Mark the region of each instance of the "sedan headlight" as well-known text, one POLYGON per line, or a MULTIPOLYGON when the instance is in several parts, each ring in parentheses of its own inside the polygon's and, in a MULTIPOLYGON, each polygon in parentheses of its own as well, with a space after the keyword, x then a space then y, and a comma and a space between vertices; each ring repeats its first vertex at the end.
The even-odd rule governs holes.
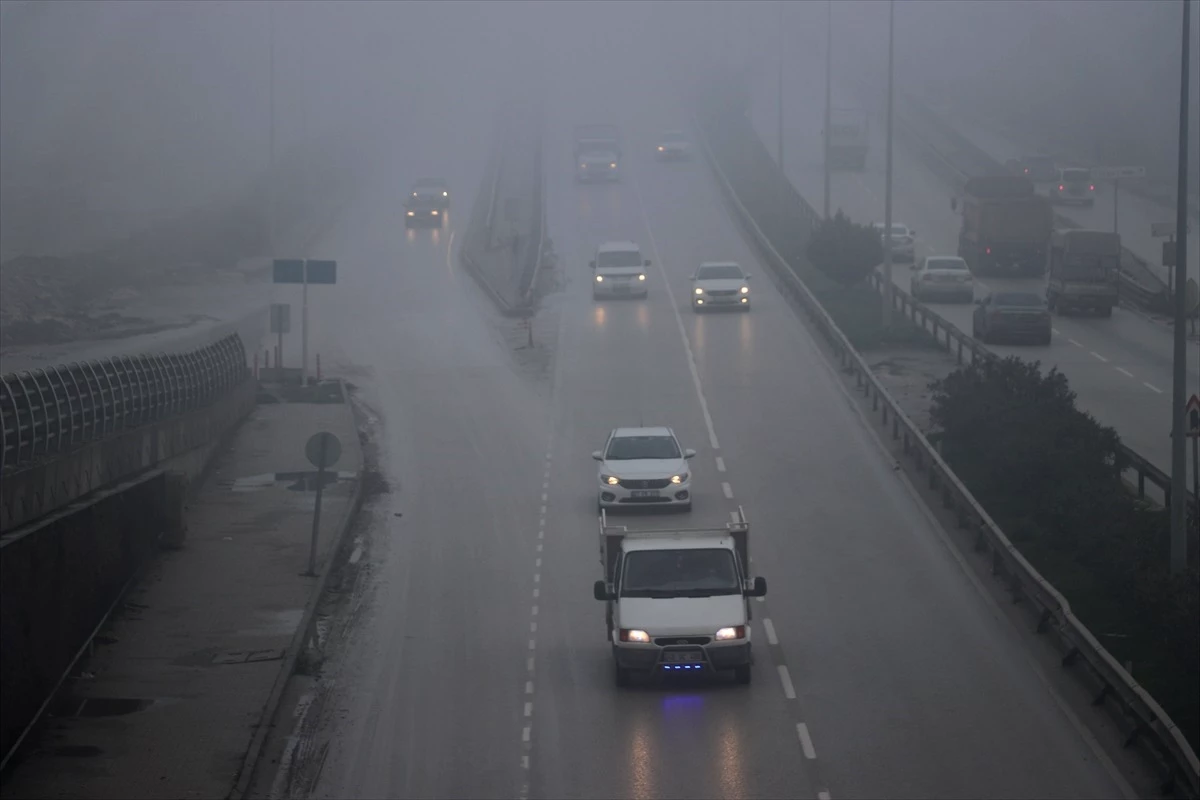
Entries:
POLYGON ((409 217, 415 216, 415 212, 410 210, 410 211, 407 212, 407 216, 411 216, 409 217))
POLYGON ((641 281, 645 281, 646 279, 646 275, 644 274, 639 274, 638 276, 638 280, 641 281))
POLYGON ((672 484, 678 485, 687 480, 689 476, 687 472, 671 476, 670 480, 672 484))
POLYGON ((745 638, 745 626, 731 626, 719 629, 716 633, 714 638, 718 641, 725 641, 745 638))
POLYGON ((742 286, 739 291, 743 294, 748 294, 749 290, 748 286, 742 286))
POLYGON ((704 294, 704 290, 702 288, 698 287, 694 290, 695 295, 702 295, 704 294))
POLYGON ((642 630, 632 629, 620 629, 620 640, 625 642, 646 643, 650 643, 650 637, 648 633, 642 630))
POLYGON ((613 475, 609 475, 601 474, 600 478, 602 482, 612 486, 618 485, 619 481, 617 477, 613 475))
POLYGON ((436 209, 431 211, 431 214, 436 216, 437 215, 440 213, 436 209))
POLYGON ((664 151, 664 146, 660 145, 659 145, 657 149, 661 152, 664 151))
POLYGON ((448 191, 443 191, 443 197, 448 197, 448 191))
POLYGON ((596 282, 603 282, 603 276, 601 275, 596 275, 596 279, 595 277, 596 282))
POLYGON ((617 167, 617 163, 616 162, 612 162, 609 164, 610 168, 614 169, 617 167))

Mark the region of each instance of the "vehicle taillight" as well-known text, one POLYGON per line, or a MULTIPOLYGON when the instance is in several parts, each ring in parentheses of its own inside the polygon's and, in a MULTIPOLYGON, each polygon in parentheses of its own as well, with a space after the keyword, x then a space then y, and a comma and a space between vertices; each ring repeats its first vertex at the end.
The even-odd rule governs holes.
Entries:
POLYGON ((1094 183, 1093 185, 1089 185, 1089 190, 1091 191, 1095 191, 1095 188, 1094 183))
POLYGON ((985 254, 991 255, 991 249, 990 247, 986 247, 985 250, 985 254))
POLYGON ((1060 191, 1064 191, 1065 189, 1064 185, 1060 185, 1059 188, 1060 191))

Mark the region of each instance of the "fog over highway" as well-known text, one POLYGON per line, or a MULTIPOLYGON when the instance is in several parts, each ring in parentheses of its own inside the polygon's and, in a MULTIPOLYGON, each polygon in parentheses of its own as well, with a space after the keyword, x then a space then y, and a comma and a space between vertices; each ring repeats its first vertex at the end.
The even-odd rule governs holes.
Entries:
MULTIPOLYGON (((755 78, 753 120, 772 152, 778 11, 775 3, 324 2, 82 2, 0 4, 0 195, 6 210, 42 209, 53 225, 3 224, 4 254, 57 253, 91 246, 228 192, 265 168, 269 153, 268 40, 274 15, 277 149, 325 139, 349 144, 372 166, 353 200, 314 249, 338 260, 339 282, 313 301, 312 350, 356 383, 378 418, 374 446, 392 494, 368 507, 362 608, 322 672, 313 761, 296 763, 314 797, 777 798, 925 797, 1116 798, 1141 796, 1149 782, 1127 754, 1109 752, 1110 725, 1066 688, 1060 672, 952 550, 945 532, 859 418, 838 377, 731 217, 703 158, 661 164, 652 149, 664 129, 693 131, 682 87, 717 63, 748 68, 755 78), (632 515, 630 526, 723 526, 742 505, 753 525, 753 566, 772 588, 753 608, 754 682, 745 687, 724 679, 614 687, 602 605, 591 596, 598 565, 595 451, 614 427, 669 425, 694 457, 690 516, 632 515), (532 96, 544 100, 546 222, 563 285, 543 299, 535 330, 549 363, 532 368, 502 335, 504 324, 456 258, 471 207, 484 177, 496 110, 532 96), (649 260, 647 300, 593 302, 588 261, 606 240, 633 240, 649 260), (748 314, 693 315, 688 303, 698 263, 735 260, 750 274, 754 309, 748 314), (577 186, 571 128, 596 121, 618 125, 625 139, 622 182, 577 186), (410 185, 428 175, 445 179, 457 198, 440 230, 405 230, 402 205, 410 185)), ((1171 143, 1164 130, 1142 131, 1128 121, 1171 107, 1172 17, 1153 3, 912 2, 897 4, 898 59, 907 77, 965 97, 973 85, 1017 106, 1057 102, 1128 141, 1132 159, 1171 143), (1006 41, 1034 42, 1051 19, 1095 42, 1118 42, 1081 64, 1082 45, 1038 50, 1051 82, 1006 41), (1094 102, 1116 73, 1143 90, 1094 102)), ((1098 415, 1141 448, 1166 454, 1166 434, 1151 425, 1169 385, 1167 334, 1146 319, 1066 321, 1052 352, 1098 415)), ((819 208, 825 3, 785 4, 786 168, 795 186, 819 208)), ((919 229, 921 254, 954 248, 957 223, 938 180, 898 150, 895 217, 919 229)), ((836 68, 863 82, 886 52, 886 3, 840 0, 836 68)), ((858 220, 882 219, 877 140, 863 176, 839 176, 833 200, 858 220)))

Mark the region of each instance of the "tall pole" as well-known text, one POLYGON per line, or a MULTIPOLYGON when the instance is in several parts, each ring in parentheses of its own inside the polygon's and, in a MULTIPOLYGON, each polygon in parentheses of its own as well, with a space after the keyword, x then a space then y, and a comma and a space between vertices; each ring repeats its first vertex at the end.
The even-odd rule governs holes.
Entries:
POLYGON ((783 11, 784 5, 783 0, 777 0, 778 14, 778 31, 779 35, 778 50, 777 113, 778 120, 777 161, 780 175, 777 191, 777 211, 782 221, 784 213, 784 186, 786 179, 786 173, 784 165, 784 126, 783 87, 784 65, 783 60, 784 44, 783 11))
POLYGON ((889 0, 889 24, 886 137, 886 176, 885 180, 884 251, 883 326, 891 328, 893 312, 893 286, 891 245, 893 164, 892 145, 893 123, 893 49, 894 27, 894 0, 889 0))
POLYGON ((832 18, 832 0, 827 0, 827 24, 825 90, 823 151, 824 173, 823 200, 823 219, 829 219, 831 214, 831 172, 829 147, 830 141, 831 109, 831 78, 832 18))
POLYGON ((274 3, 268 1, 269 29, 269 58, 268 71, 269 93, 269 145, 268 194, 268 236, 269 254, 273 259, 276 255, 276 210, 275 167, 276 134, 275 127, 275 66, 274 43, 275 36, 274 3))
POLYGON ((1185 420, 1184 414, 1186 398, 1186 308, 1187 260, 1188 137, 1190 54, 1190 0, 1183 0, 1183 25, 1182 32, 1177 191, 1173 351, 1172 416, 1172 443, 1170 517, 1171 523, 1170 568, 1173 575, 1186 571, 1188 534, 1186 527, 1187 484, 1186 477, 1185 420))

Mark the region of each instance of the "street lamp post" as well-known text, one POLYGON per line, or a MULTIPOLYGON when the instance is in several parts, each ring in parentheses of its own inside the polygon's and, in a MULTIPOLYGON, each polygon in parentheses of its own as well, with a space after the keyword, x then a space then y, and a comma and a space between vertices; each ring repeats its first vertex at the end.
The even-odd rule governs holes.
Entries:
POLYGON ((784 4, 782 0, 777 0, 778 14, 778 32, 779 36, 778 49, 777 115, 778 120, 777 143, 777 161, 779 169, 779 178, 777 192, 777 212, 782 219, 784 215, 784 183, 786 179, 786 174, 784 166, 784 137, 783 78, 784 74, 783 53, 784 44, 783 15, 784 4))
POLYGON ((890 328, 892 323, 893 309, 892 255, 891 248, 893 162, 892 145, 893 123, 893 50, 894 28, 894 0, 889 0, 889 30, 887 92, 885 200, 884 227, 883 237, 884 249, 883 322, 884 328, 890 328))
POLYGON ((1189 0, 1183 0, 1179 125, 1174 284, 1173 376, 1171 401, 1172 429, 1170 520, 1171 524, 1170 568, 1173 575, 1186 571, 1188 535, 1186 524, 1187 489, 1185 404, 1186 400, 1186 374, 1187 257, 1188 137, 1189 106, 1190 44, 1191 32, 1189 0))
POLYGON ((268 3, 268 43, 269 57, 268 72, 269 94, 269 158, 267 184, 268 200, 268 240, 269 254, 273 259, 276 255, 276 215, 275 162, 276 139, 275 122, 275 57, 274 48, 275 32, 274 3, 268 3))
POLYGON ((823 216, 826 220, 830 218, 831 212, 831 170, 829 156, 831 113, 831 81, 832 11, 832 0, 827 0, 826 72, 825 77, 824 132, 823 141, 824 182, 823 191, 823 216))

